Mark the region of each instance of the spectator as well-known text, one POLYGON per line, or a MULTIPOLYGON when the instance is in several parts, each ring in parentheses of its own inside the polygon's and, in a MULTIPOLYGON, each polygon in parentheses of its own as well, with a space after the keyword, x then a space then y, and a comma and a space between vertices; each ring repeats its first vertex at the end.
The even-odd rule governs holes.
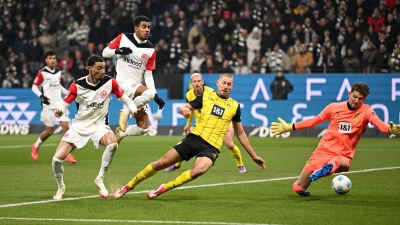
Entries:
POLYGON ((278 71, 278 69, 282 68, 283 58, 285 55, 285 54, 280 48, 279 44, 275 44, 274 49, 272 52, 266 54, 268 57, 268 63, 271 70, 274 73, 278 71))
POLYGON ((400 31, 400 26, 399 22, 394 19, 393 13, 389 13, 387 16, 387 19, 384 24, 385 29, 386 33, 389 33, 389 39, 390 37, 393 41, 399 33, 400 31))
POLYGON ((218 69, 216 68, 215 67, 211 56, 210 56, 202 63, 200 71, 203 74, 208 74, 217 73, 218 69))
POLYGON ((389 58, 390 54, 387 51, 387 49, 385 45, 384 44, 380 44, 379 47, 379 53, 378 53, 376 61, 377 61, 377 68, 376 72, 379 73, 388 73, 390 68, 388 62, 389 64, 389 58))
POLYGON ((178 71, 181 73, 188 73, 190 70, 189 66, 191 59, 190 53, 188 51, 184 51, 181 56, 179 60, 177 65, 178 67, 178 71))
POLYGON ((323 46, 322 45, 321 50, 319 56, 316 63, 315 72, 318 73, 326 73, 326 69, 328 64, 328 54, 327 47, 323 46))
POLYGON ((189 45, 191 43, 194 45, 196 50, 200 50, 203 49, 206 42, 206 38, 203 32, 204 31, 203 24, 202 20, 197 20, 196 25, 192 27, 189 31, 188 36, 188 41, 189 45))
POLYGON ((290 82, 284 75, 283 70, 281 70, 281 69, 277 71, 277 75, 276 76, 270 85, 270 90, 272 94, 272 99, 275 100, 287 100, 288 98, 288 93, 292 92, 293 90, 293 86, 290 82))
POLYGON ((58 26, 57 32, 53 35, 52 40, 50 45, 52 49, 54 49, 56 53, 59 57, 64 54, 64 52, 68 50, 69 42, 67 37, 67 33, 64 30, 66 29, 59 27, 58 26))
POLYGON ((42 61, 44 53, 42 45, 39 43, 37 38, 35 37, 33 37, 28 46, 27 59, 29 62, 31 72, 32 71, 38 71, 40 67, 39 68, 40 61, 42 61))
POLYGON ((300 47, 300 52, 299 54, 295 56, 294 60, 291 65, 295 68, 296 73, 310 73, 310 67, 313 63, 313 58, 312 53, 308 52, 307 50, 307 46, 304 44, 303 43, 300 47))
POLYGON ((256 55, 256 52, 261 50, 261 37, 260 32, 258 27, 254 27, 252 31, 246 41, 247 49, 248 49, 247 56, 247 60, 248 66, 251 66, 254 59, 256 55))
POLYGON ((22 79, 22 88, 31 88, 33 82, 33 78, 32 78, 31 74, 27 73, 25 74, 24 75, 22 79))
POLYGON ((46 52, 52 50, 51 44, 52 42, 53 37, 52 36, 48 34, 47 30, 43 31, 41 36, 40 36, 38 40, 39 40, 39 42, 42 46, 43 47, 43 51, 46 52))
POLYGON ((338 37, 338 41, 336 47, 337 51, 340 53, 342 58, 345 56, 346 56, 347 48, 344 37, 343 35, 339 35, 338 37))
POLYGON ((204 55, 204 51, 200 49, 200 50, 197 51, 196 55, 193 56, 190 62, 190 73, 200 72, 202 70, 200 69, 202 64, 206 59, 204 55))
POLYGON ((234 66, 233 69, 236 74, 243 75, 248 75, 249 73, 249 69, 245 63, 243 59, 239 58, 238 60, 238 64, 235 68, 234 66))
POLYGON ((170 73, 176 73, 178 69, 177 70, 177 65, 180 58, 183 50, 181 42, 182 42, 179 36, 179 34, 175 35, 177 36, 174 36, 172 41, 170 45, 170 53, 169 57, 170 67, 170 73))
POLYGON ((400 73, 400 46, 396 46, 394 51, 393 52, 390 56, 389 63, 391 73, 400 73))
POLYGON ((74 62, 73 58, 71 58, 68 51, 66 51, 63 53, 63 57, 61 57, 58 63, 58 67, 59 69, 63 69, 64 67, 64 65, 66 65, 68 70, 71 70, 73 66, 74 62))
POLYGON ((374 73, 375 72, 376 64, 376 60, 378 52, 375 47, 375 45, 371 42, 369 42, 368 45, 368 49, 364 51, 362 61, 362 65, 363 73, 370 72, 374 73))
POLYGON ((271 71, 268 64, 268 58, 267 56, 263 56, 262 58, 261 56, 261 61, 259 67, 259 72, 263 74, 270 73, 271 71))
POLYGON ((373 26, 376 32, 380 32, 381 28, 385 21, 385 17, 381 15, 381 13, 379 9, 378 8, 374 8, 373 13, 368 19, 368 24, 373 26))
POLYGON ((156 63, 157 63, 156 67, 158 72, 162 74, 168 74, 169 69, 170 65, 170 50, 169 45, 168 43, 164 41, 160 41, 159 46, 158 44, 157 58, 156 63))
POLYGON ((342 71, 342 58, 340 52, 338 52, 335 45, 331 45, 329 50, 328 57, 328 63, 327 68, 328 66, 328 72, 337 73, 343 72, 342 71))
POLYGON ((349 47, 353 50, 355 57, 356 55, 358 59, 361 60, 362 54, 361 47, 362 49, 363 42, 362 37, 360 32, 356 32, 355 35, 355 40, 352 42, 351 43, 349 47))
POLYGON ((113 18, 111 18, 110 21, 110 23, 106 30, 106 36, 105 40, 107 43, 111 41, 121 33, 121 29, 120 28, 117 24, 115 19, 113 18))
POLYGON ((96 18, 94 26, 91 26, 88 38, 88 42, 94 43, 95 45, 96 46, 97 46, 106 42, 106 35, 107 33, 103 31, 105 30, 103 26, 102 27, 102 22, 100 18, 96 18))
POLYGON ((20 31, 19 30, 17 39, 14 41, 14 45, 13 49, 16 54, 22 53, 26 54, 29 45, 28 41, 25 36, 25 32, 24 31, 20 31))
POLYGON ((4 81, 3 79, 2 88, 17 88, 21 86, 19 80, 15 78, 14 74, 9 74, 6 78, 4 81))
POLYGON ((358 58, 353 54, 353 51, 350 47, 348 50, 347 48, 347 54, 343 59, 343 64, 346 73, 356 73, 360 72, 360 62, 358 58))
POLYGON ((81 24, 77 30, 75 30, 75 39, 76 41, 79 45, 82 50, 87 50, 88 41, 90 30, 90 28, 88 24, 86 19, 83 19, 81 23, 81 24))
POLYGON ((389 52, 392 52, 394 48, 394 42, 390 39, 392 38, 388 38, 386 33, 385 31, 381 31, 380 33, 379 31, 379 37, 376 43, 375 44, 374 42, 375 46, 380 46, 380 44, 384 44, 389 52))
POLYGON ((286 53, 283 57, 283 60, 282 67, 285 72, 294 73, 295 71, 291 64, 296 56, 298 54, 295 52, 295 48, 292 46, 291 45, 287 51, 287 55, 286 53))
POLYGON ((247 63, 248 55, 247 57, 248 51, 247 43, 248 35, 248 31, 245 29, 240 29, 240 33, 238 34, 238 38, 236 39, 236 43, 234 47, 235 51, 238 55, 238 57, 243 59, 245 64, 247 65, 247 63))

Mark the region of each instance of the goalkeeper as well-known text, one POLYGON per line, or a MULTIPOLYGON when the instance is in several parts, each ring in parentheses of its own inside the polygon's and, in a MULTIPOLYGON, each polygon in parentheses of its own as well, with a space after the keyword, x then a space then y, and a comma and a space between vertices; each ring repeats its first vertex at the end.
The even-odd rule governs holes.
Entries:
POLYGON ((320 178, 335 173, 348 171, 355 153, 356 147, 369 122, 382 132, 400 135, 400 125, 392 122, 388 125, 380 119, 369 105, 363 103, 370 92, 367 83, 358 82, 353 85, 351 90, 348 95, 349 99, 348 101, 332 103, 325 107, 321 113, 315 117, 293 124, 287 124, 283 119, 278 118, 279 122, 273 122, 271 125, 271 131, 273 135, 277 135, 294 130, 300 130, 310 128, 329 120, 328 130, 323 137, 307 162, 297 181, 293 183, 292 190, 301 196, 309 196, 310 192, 307 189, 310 185, 312 181, 315 181, 320 178))

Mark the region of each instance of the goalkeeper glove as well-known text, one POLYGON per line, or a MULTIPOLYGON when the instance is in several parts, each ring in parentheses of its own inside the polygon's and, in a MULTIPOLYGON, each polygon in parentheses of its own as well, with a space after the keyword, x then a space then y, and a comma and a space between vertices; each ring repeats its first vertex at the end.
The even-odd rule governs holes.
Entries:
POLYGON ((51 105, 50 104, 49 98, 48 98, 42 94, 40 97, 42 102, 43 103, 47 105, 51 105))
POLYGON ((271 124, 271 128, 270 128, 273 135, 276 136, 283 133, 290 131, 294 130, 293 129, 292 123, 287 123, 282 119, 279 116, 278 119, 280 123, 276 122, 272 122, 271 124))
POLYGON ((389 127, 389 131, 391 134, 400 135, 400 124, 395 124, 391 121, 390 120, 389 127))
POLYGON ((133 52, 132 51, 130 48, 126 47, 120 47, 122 48, 118 48, 115 50, 115 54, 126 55, 128 55, 133 52))
POLYGON ((157 93, 156 93, 154 97, 154 101, 159 105, 159 109, 162 109, 163 108, 165 104, 164 100, 159 97, 157 93))

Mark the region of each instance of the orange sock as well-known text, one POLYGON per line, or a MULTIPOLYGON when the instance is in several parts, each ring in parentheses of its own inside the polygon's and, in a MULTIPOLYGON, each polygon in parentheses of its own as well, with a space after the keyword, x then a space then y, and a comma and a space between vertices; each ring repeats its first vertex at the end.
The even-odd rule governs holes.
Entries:
POLYGON ((295 181, 292 186, 293 191, 297 193, 301 193, 305 190, 307 189, 305 189, 300 187, 297 183, 297 181, 295 181))
POLYGON ((326 176, 331 175, 339 168, 340 168, 342 163, 341 162, 341 161, 339 157, 334 157, 336 158, 332 158, 328 163, 330 163, 334 166, 333 167, 331 171, 331 172, 326 176))

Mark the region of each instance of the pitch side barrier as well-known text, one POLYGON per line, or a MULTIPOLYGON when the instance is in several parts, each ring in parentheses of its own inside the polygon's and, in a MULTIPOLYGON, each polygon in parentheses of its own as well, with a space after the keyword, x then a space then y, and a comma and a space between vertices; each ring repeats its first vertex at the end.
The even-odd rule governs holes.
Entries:
MULTIPOLYGON (((269 126, 271 122, 276 121, 278 116, 289 122, 296 122, 317 115, 328 103, 347 100, 351 85, 355 82, 361 81, 367 83, 370 87, 371 92, 367 99, 366 103, 372 106, 381 119, 388 123, 391 119, 396 123, 400 123, 400 74, 314 74, 310 75, 286 74, 286 76, 294 86, 294 91, 289 94, 289 100, 273 100, 269 87, 275 75, 271 74, 253 74, 249 75, 234 75, 235 81, 231 96, 241 104, 242 122, 248 135, 260 137, 270 137, 269 126)), ((29 89, 0 89, 0 134, 17 134, 22 135, 30 133, 40 133, 43 129, 43 124, 40 120, 41 107, 39 98, 29 89)), ((158 106, 153 101, 149 105, 150 111, 149 118, 150 130, 149 135, 182 135, 183 127, 187 120, 177 113, 179 107, 186 102, 183 95, 181 99, 167 99, 168 94, 166 89, 157 89, 159 95, 165 100, 166 104, 163 110, 158 110, 158 106), (154 113, 162 114, 162 119, 156 121, 153 117, 154 113)), ((306 136, 311 136, 315 137, 323 135, 326 124, 322 124, 315 128, 304 131, 296 131, 281 137, 306 136)), ((118 112, 123 104, 114 97, 110 104, 109 121, 113 129, 118 121, 118 112)), ((364 135, 371 137, 390 137, 377 131, 370 123, 364 135)), ((206 85, 216 89, 215 83, 220 74, 204 75, 206 85)), ((183 93, 187 91, 190 74, 184 74, 183 93)), ((75 104, 71 104, 69 108, 70 117, 76 114, 75 104)), ((130 119, 129 124, 135 124, 134 120, 130 119)), ((60 130, 56 125, 56 132, 60 130)))

